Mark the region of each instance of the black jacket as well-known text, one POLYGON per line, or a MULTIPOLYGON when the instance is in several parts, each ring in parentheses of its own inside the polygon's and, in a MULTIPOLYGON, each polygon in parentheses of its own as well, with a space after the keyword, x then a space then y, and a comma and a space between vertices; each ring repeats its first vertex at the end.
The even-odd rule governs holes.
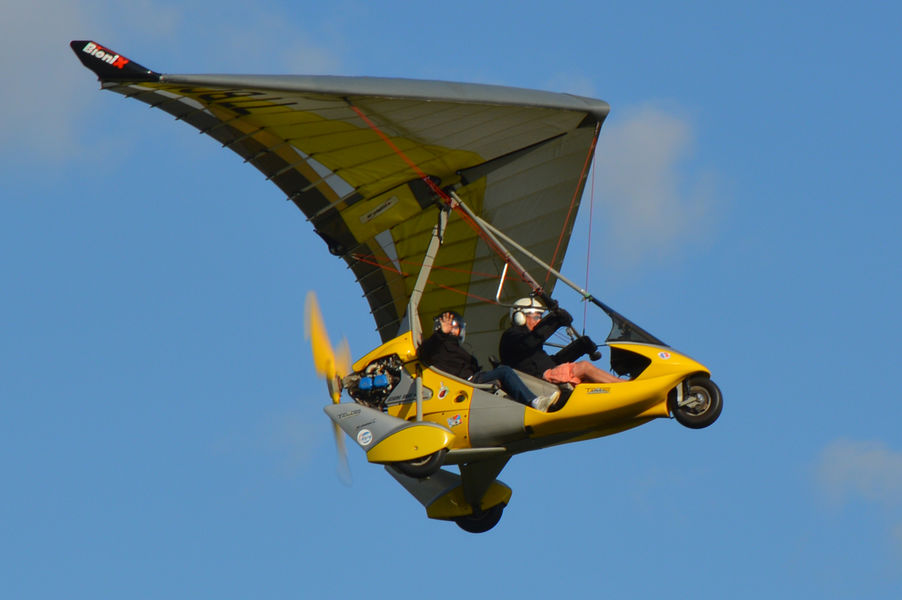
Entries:
POLYGON ((515 369, 540 378, 545 371, 563 363, 572 362, 587 353, 595 350, 595 346, 588 337, 579 337, 552 357, 545 352, 543 346, 547 339, 561 327, 570 325, 572 318, 566 311, 559 309, 549 313, 531 331, 524 325, 513 325, 502 334, 499 346, 500 362, 515 369))
POLYGON ((424 363, 461 378, 467 379, 481 370, 476 358, 460 346, 460 337, 450 334, 446 334, 440 331, 436 331, 422 343, 417 352, 418 356, 424 363))

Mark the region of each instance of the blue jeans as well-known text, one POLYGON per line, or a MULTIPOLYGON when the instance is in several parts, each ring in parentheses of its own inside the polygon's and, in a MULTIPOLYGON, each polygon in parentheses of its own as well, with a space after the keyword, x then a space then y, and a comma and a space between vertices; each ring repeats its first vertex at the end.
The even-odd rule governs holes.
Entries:
POLYGON ((497 379, 501 385, 501 389, 518 402, 527 405, 531 405, 532 400, 536 398, 536 394, 531 391, 522 381, 512 368, 506 365, 502 365, 489 371, 483 371, 475 374, 469 380, 475 383, 486 383, 497 379))

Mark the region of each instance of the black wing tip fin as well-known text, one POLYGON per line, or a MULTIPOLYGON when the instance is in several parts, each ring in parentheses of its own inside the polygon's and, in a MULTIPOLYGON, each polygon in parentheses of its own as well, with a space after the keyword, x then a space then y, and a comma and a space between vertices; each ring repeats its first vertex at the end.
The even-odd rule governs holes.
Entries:
POLYGON ((101 81, 160 81, 160 74, 148 69, 129 59, 95 42, 87 40, 71 41, 70 46, 78 58, 85 66, 96 74, 101 81))

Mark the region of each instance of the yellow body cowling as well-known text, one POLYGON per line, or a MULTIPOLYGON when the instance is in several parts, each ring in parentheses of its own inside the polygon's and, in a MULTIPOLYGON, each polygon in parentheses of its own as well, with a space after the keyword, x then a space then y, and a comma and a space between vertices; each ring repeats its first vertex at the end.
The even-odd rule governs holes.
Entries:
MULTIPOLYGON (((457 517, 473 514, 476 507, 471 506, 465 498, 463 486, 458 486, 437 498, 427 508, 427 517, 434 519, 453 519, 457 517)), ((512 490, 506 485, 497 480, 492 483, 482 499, 481 508, 488 508, 500 504, 508 504, 512 495, 512 490)))
MULTIPOLYGON (((670 417, 667 401, 668 392, 689 376, 698 373, 709 374, 708 369, 696 361, 669 348, 639 343, 613 342, 611 348, 639 354, 649 360, 648 366, 633 380, 609 384, 581 384, 576 386, 569 398, 560 410, 546 413, 523 406, 523 437, 565 436, 566 441, 575 441, 608 435, 641 425, 655 418, 670 417)), ((355 370, 363 369, 371 360, 396 353, 404 363, 404 368, 412 378, 422 377, 422 384, 426 392, 423 404, 423 420, 437 424, 451 431, 454 435, 442 440, 432 432, 426 432, 435 443, 445 443, 448 449, 473 448, 469 434, 470 418, 479 418, 479 414, 471 414, 472 383, 423 367, 416 360, 416 352, 409 332, 385 343, 353 364, 355 370)), ((412 431, 396 440, 386 439, 382 443, 391 442, 392 450, 388 454, 376 453, 370 462, 386 462, 384 456, 399 456, 404 453, 400 449, 427 443, 417 441, 412 431)), ((416 419, 416 403, 409 402, 390 406, 387 411, 389 415, 408 421, 416 419)))
POLYGON ((612 348, 632 352, 647 358, 651 363, 633 380, 607 384, 588 383, 577 385, 565 405, 558 411, 547 413, 527 411, 525 423, 538 436, 585 430, 588 434, 578 439, 585 439, 611 434, 640 425, 654 418, 669 417, 666 394, 689 375, 699 373, 709 374, 708 369, 696 361, 669 348, 635 343, 615 343, 609 344, 612 348))
POLYGON ((366 454, 368 462, 384 464, 415 459, 432 454, 438 451, 451 446, 455 437, 454 434, 445 429, 426 424, 419 424, 403 428, 393 433, 368 450, 366 454))

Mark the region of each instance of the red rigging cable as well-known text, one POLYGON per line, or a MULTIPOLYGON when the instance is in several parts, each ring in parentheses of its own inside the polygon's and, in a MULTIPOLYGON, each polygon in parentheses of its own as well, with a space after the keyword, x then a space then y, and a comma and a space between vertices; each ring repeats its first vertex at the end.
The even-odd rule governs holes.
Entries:
MULTIPOLYGON (((405 277, 410 275, 401 271, 391 264, 381 263, 377 257, 357 254, 353 254, 353 258, 357 261, 377 267, 383 270, 395 273, 405 277)), ((437 287, 491 304, 500 304, 495 300, 482 297, 478 295, 462 291, 456 288, 441 284, 431 279, 427 279, 428 283, 437 287)), ((447 269, 448 270, 463 272, 468 272, 463 270, 447 269)), ((492 277, 497 277, 497 275, 486 275, 492 277)), ((478 274, 472 271, 468 271, 471 273, 478 274)))
MULTIPOLYGON (((352 257, 357 261, 377 267, 385 271, 389 271, 405 277, 411 276, 409 273, 401 271, 392 264, 388 264, 384 261, 380 262, 377 257, 369 255, 353 254, 352 257)), ((391 263, 390 259, 386 262, 391 263)))
POLYGON ((436 185, 434 181, 424 172, 383 132, 357 107, 349 102, 350 107, 390 148, 407 163, 410 168, 426 183, 428 187, 450 205, 453 202, 449 195, 436 185))
MULTIPOLYGON (((594 203, 595 197, 595 182, 597 170, 593 161, 591 173, 589 208, 589 219, 587 231, 586 270, 584 289, 589 290, 589 283, 591 256, 592 226, 593 222, 594 203)), ((587 320, 587 315, 588 303, 584 303, 583 326, 583 332, 585 332, 587 320)))
MULTIPOLYGON (((377 265, 387 270, 391 270, 403 276, 411 276, 412 274, 387 265, 407 265, 415 267, 422 267, 424 262, 406 259, 398 259, 384 258, 374 255, 368 255, 357 253, 350 255, 356 260, 370 264, 377 265)), ((469 269, 465 269, 438 265, 433 265, 432 270, 437 271, 441 271, 470 274, 486 278, 497 279, 501 277, 496 273, 492 273, 480 272, 469 269)))
POLYGON ((469 292, 464 292, 459 289, 434 282, 431 279, 427 281, 431 284, 448 291, 484 302, 488 304, 500 304, 493 299, 485 298, 469 292))
MULTIPOLYGON (((459 205, 450 195, 439 187, 432 178, 428 175, 412 160, 371 120, 357 107, 348 100, 348 105, 364 122, 372 130, 426 183, 428 187, 442 199, 446 205, 455 210, 460 217, 473 229, 492 251, 507 260, 506 253, 459 205)), ((542 288, 525 272, 518 273, 523 281, 536 288, 534 292, 542 292, 542 288)), ((590 157, 598 136, 599 126, 596 126, 596 131, 589 155, 590 157)), ((573 208, 573 201, 571 201, 571 207, 567 217, 568 221, 573 208)), ((564 234, 563 230, 558 243, 559 247, 564 234)), ((580 181, 584 178, 585 172, 584 168, 580 181)), ((516 271, 521 270, 514 265, 516 271)), ((578 183, 577 190, 581 187, 578 183)), ((565 231, 567 221, 565 221, 565 231)))

